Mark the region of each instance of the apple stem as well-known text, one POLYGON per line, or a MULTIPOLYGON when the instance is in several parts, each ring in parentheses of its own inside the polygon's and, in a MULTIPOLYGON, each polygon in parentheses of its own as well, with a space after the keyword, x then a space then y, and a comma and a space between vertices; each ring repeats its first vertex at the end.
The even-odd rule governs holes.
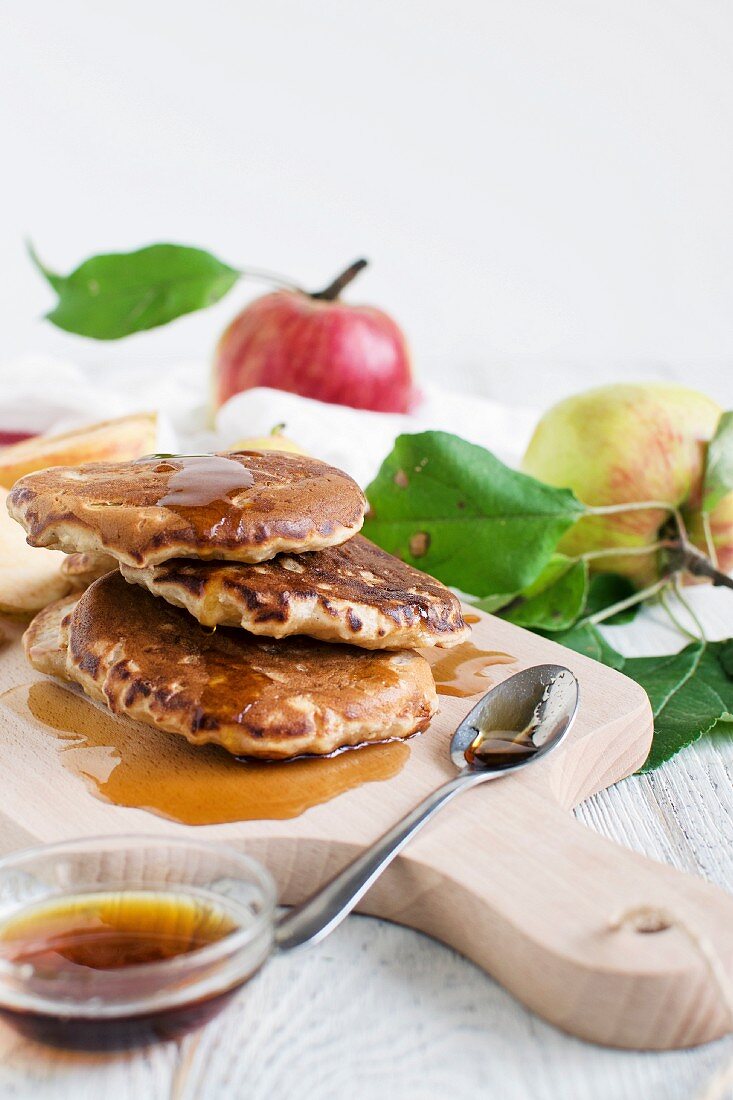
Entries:
POLYGON ((650 500, 651 501, 631 502, 602 506, 588 506, 585 514, 597 516, 619 514, 629 511, 635 511, 657 509, 667 511, 673 515, 681 538, 686 538, 686 527, 679 508, 669 502, 650 500))
MULTIPOLYGON (((668 598, 668 589, 664 589, 660 594, 660 601, 663 608, 674 627, 682 634, 689 638, 692 641, 701 641, 701 634, 695 634, 686 627, 681 621, 673 609, 668 598)), ((677 587, 675 585, 675 592, 679 595, 677 587)))
POLYGON ((256 281, 266 282, 283 289, 301 293, 306 293, 303 288, 294 283, 293 281, 264 269, 252 268, 247 267, 238 271, 239 275, 247 279, 253 279, 256 281))
POLYGON ((661 540, 644 546, 628 547, 612 547, 586 552, 570 560, 577 562, 589 562, 597 559, 616 556, 641 556, 672 547, 673 548, 679 545, 678 540, 661 540))
POLYGON ((708 555, 714 566, 717 568, 718 564, 717 550, 714 542, 710 520, 710 513, 706 511, 702 511, 701 515, 704 535, 708 555))
POLYGON ((353 280, 367 265, 368 261, 362 258, 354 262, 346 269, 330 284, 322 291, 310 294, 311 299, 325 301, 333 301, 337 299, 343 289, 350 284, 353 280))
POLYGON ((670 585, 671 581, 670 577, 666 576, 664 578, 622 600, 580 620, 576 625, 581 626, 589 624, 596 625, 620 612, 638 604, 659 592, 670 585))
POLYGON ((685 609, 699 632, 699 636, 696 640, 704 642, 708 640, 703 626, 701 622, 690 603, 683 595, 681 583, 679 575, 675 575, 673 584, 675 593, 678 600, 685 609))

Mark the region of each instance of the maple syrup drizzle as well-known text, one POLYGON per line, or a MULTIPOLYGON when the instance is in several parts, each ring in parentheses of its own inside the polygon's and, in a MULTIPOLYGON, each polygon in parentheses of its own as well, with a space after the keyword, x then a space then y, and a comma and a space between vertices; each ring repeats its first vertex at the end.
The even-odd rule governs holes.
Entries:
POLYGON ((480 622, 480 616, 472 613, 468 613, 463 615, 464 622, 469 625, 474 625, 480 622))
POLYGON ((493 666, 515 663, 516 658, 501 651, 479 649, 470 641, 448 650, 442 650, 435 648, 421 651, 431 665, 438 694, 448 696, 463 698, 485 693, 489 687, 487 680, 490 675, 489 669, 493 666))
POLYGON ((181 737, 112 716, 71 690, 44 680, 19 689, 2 703, 30 716, 59 742, 64 768, 82 778, 96 797, 119 806, 139 808, 183 824, 200 825, 238 821, 293 818, 313 807, 365 783, 389 779, 402 770, 410 755, 410 746, 400 741, 365 746, 326 758, 305 758, 276 763, 237 760, 218 746, 192 746, 181 737))
POLYGON ((254 479, 252 472, 235 459, 219 455, 202 455, 198 456, 174 456, 170 460, 164 459, 154 468, 157 473, 170 472, 167 491, 156 503, 160 506, 179 508, 191 508, 206 507, 214 503, 227 500, 231 494, 253 487, 254 479))

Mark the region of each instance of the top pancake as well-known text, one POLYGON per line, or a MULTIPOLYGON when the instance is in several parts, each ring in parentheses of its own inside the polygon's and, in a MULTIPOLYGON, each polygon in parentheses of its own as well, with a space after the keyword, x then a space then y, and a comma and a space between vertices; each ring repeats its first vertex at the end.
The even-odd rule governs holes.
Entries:
POLYGON ((203 625, 241 627, 255 634, 280 638, 300 633, 326 641, 351 643, 367 649, 395 648, 450 647, 470 637, 457 597, 438 581, 385 552, 360 534, 339 546, 301 555, 282 554, 270 561, 254 564, 176 559, 140 569, 121 564, 122 576, 177 606, 184 607, 203 625))
POLYGON ((131 566, 153 565, 175 557, 211 558, 247 562, 263 562, 279 553, 317 550, 343 542, 360 530, 367 505, 361 490, 348 475, 311 457, 277 452, 245 451, 205 456, 150 456, 130 462, 86 464, 78 467, 55 467, 27 475, 15 484, 8 499, 8 511, 26 530, 28 543, 70 552, 104 552, 131 566))

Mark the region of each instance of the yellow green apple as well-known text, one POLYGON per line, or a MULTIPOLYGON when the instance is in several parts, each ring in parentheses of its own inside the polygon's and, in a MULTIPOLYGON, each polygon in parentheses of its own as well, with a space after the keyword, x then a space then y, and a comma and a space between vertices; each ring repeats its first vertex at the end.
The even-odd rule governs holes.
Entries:
MULTIPOLYGON (((541 418, 521 464, 524 471, 550 484, 572 489, 581 501, 591 507, 656 502, 680 508, 691 538, 702 551, 708 551, 700 509, 707 443, 716 429, 722 410, 713 400, 685 386, 664 383, 616 384, 594 389, 559 402, 541 418)), ((571 556, 607 550, 616 552, 591 558, 590 567, 597 572, 612 571, 626 576, 641 587, 658 578, 662 559, 658 553, 643 551, 658 542, 670 519, 670 511, 657 505, 647 508, 582 518, 560 541, 559 550, 571 556)), ((708 517, 720 569, 727 570, 733 566, 733 494, 728 495, 708 517)))
POLYGON ((260 451, 278 451, 306 455, 307 453, 300 445, 287 437, 282 431, 284 425, 278 423, 267 436, 257 436, 241 438, 226 449, 233 452, 249 450, 260 451))

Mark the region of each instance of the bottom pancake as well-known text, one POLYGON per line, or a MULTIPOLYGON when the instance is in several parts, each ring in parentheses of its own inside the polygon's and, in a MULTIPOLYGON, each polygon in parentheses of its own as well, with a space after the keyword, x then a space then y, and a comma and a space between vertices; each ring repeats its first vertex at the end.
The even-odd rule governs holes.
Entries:
POLYGON ((26 651, 33 666, 58 674, 59 660, 49 656, 49 637, 56 629, 57 651, 66 648, 64 677, 79 683, 89 697, 106 704, 112 711, 185 738, 195 744, 216 743, 237 755, 279 759, 308 754, 327 754, 346 746, 408 736, 426 728, 438 705, 431 669, 423 657, 413 651, 371 651, 302 638, 275 641, 234 629, 207 630, 187 613, 125 582, 119 573, 109 573, 86 589, 69 615, 69 604, 54 605, 37 616, 26 635, 26 651))

